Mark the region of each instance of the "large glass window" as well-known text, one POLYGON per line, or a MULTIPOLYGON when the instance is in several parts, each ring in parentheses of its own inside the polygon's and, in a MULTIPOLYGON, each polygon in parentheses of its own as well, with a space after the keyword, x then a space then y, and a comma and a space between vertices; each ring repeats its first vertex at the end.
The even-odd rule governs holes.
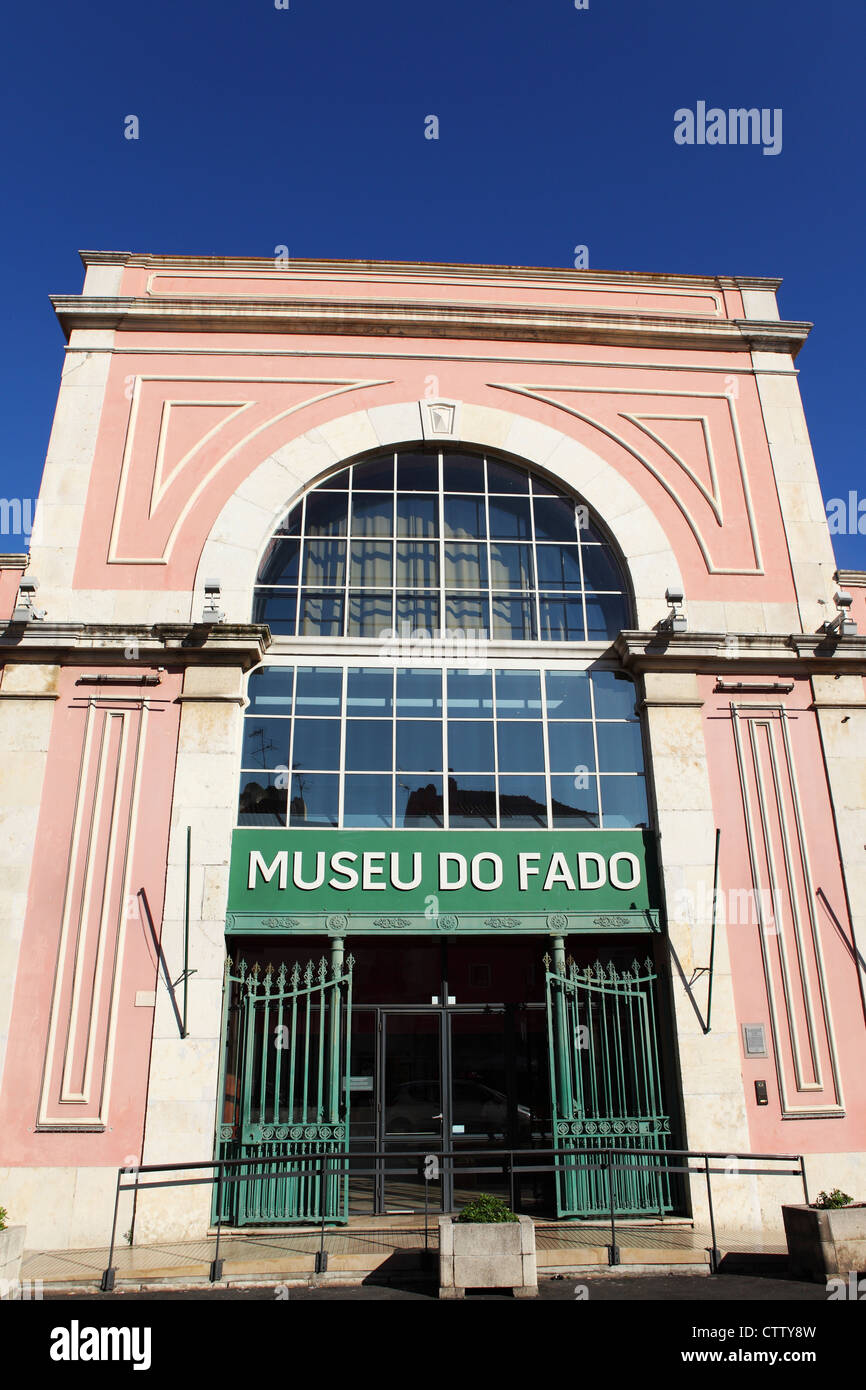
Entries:
POLYGON ((250 675, 244 729, 238 824, 281 826, 527 828, 637 827, 648 823, 641 733, 632 681, 613 670, 453 669, 377 666, 281 666, 262 667, 250 675))
POLYGON ((274 635, 379 638, 390 631, 462 629, 496 640, 595 641, 611 639, 631 621, 627 587, 618 559, 582 504, 513 462, 463 451, 413 449, 380 454, 344 468, 313 489, 292 508, 268 546, 258 574, 253 620, 268 623, 274 635))

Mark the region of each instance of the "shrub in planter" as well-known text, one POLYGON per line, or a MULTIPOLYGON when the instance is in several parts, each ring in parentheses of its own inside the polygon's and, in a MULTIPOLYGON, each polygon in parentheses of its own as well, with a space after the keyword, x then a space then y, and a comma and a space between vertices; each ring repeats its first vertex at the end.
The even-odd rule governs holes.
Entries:
POLYGON ((846 1276, 866 1269, 866 1203, 856 1201, 835 1187, 829 1194, 822 1191, 814 1203, 785 1206, 782 1209, 791 1273, 822 1282, 832 1276, 846 1276))
POLYGON ((477 1198, 470 1202, 464 1207, 456 1218, 458 1222, 474 1224, 507 1222, 512 1223, 518 1222, 519 1218, 507 1205, 503 1199, 487 1194, 482 1194, 477 1198))
POLYGON ((517 1298, 538 1295, 534 1224, 529 1216, 516 1216, 502 1200, 486 1193, 464 1206, 457 1218, 441 1217, 439 1221, 440 1249, 440 1298, 462 1298, 467 1288, 511 1288, 517 1298))

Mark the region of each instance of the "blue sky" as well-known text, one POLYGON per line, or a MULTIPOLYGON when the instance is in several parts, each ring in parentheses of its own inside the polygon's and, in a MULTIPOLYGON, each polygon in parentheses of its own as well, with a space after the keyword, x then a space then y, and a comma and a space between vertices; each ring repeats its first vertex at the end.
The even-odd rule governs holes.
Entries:
MULTIPOLYGON (((149 0, 144 7, 90 0, 85 7, 52 3, 8 10, 4 26, 2 175, 7 307, 0 380, 5 384, 1 495, 36 496, 58 388, 63 340, 47 295, 81 290, 80 248, 270 256, 284 243, 292 256, 572 266, 574 245, 586 244, 591 268, 781 276, 781 314, 817 325, 798 359, 801 387, 825 499, 866 494, 862 438, 864 277, 863 79, 866 9, 859 0, 730 0, 724 5, 698 0, 593 0, 581 11, 569 0, 440 0, 409 5, 406 0, 292 0, 279 11, 272 0, 149 0), (766 157, 759 146, 679 146, 673 141, 674 111, 703 100, 710 106, 783 109, 782 151, 766 157), (140 140, 124 140, 124 117, 139 117, 140 140), (439 117, 439 141, 423 138, 428 114, 439 117)), ((839 566, 866 568, 866 534, 834 536, 839 566)), ((20 537, 3 536, 0 551, 21 549, 20 537)))

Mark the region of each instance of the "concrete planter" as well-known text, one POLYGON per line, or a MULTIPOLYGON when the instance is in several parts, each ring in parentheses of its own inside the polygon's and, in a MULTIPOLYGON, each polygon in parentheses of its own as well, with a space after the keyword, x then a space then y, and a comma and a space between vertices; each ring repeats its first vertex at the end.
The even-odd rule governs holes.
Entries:
POLYGON ((17 1297, 18 1283, 26 1229, 24 1225, 8 1226, 0 1232, 0 1299, 13 1299, 17 1297))
POLYGON ((462 1298, 467 1288, 512 1288, 515 1297, 532 1297, 538 1294, 534 1223, 529 1216, 520 1216, 516 1222, 482 1223, 461 1223, 448 1216, 439 1218, 440 1268, 440 1298, 462 1298))
POLYGON ((829 1276, 845 1276, 852 1271, 856 1273, 866 1269, 866 1204, 862 1203, 840 1208, 817 1209, 803 1204, 782 1207, 791 1272, 821 1282, 829 1276))

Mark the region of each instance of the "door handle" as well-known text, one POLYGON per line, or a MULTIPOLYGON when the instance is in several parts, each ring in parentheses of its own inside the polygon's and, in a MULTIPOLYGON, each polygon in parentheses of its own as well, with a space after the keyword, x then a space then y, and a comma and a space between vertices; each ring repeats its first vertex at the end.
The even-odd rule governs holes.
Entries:
POLYGON ((440 1111, 440 1113, 431 1117, 433 1119, 439 1119, 443 1118, 443 1115, 440 1111))

